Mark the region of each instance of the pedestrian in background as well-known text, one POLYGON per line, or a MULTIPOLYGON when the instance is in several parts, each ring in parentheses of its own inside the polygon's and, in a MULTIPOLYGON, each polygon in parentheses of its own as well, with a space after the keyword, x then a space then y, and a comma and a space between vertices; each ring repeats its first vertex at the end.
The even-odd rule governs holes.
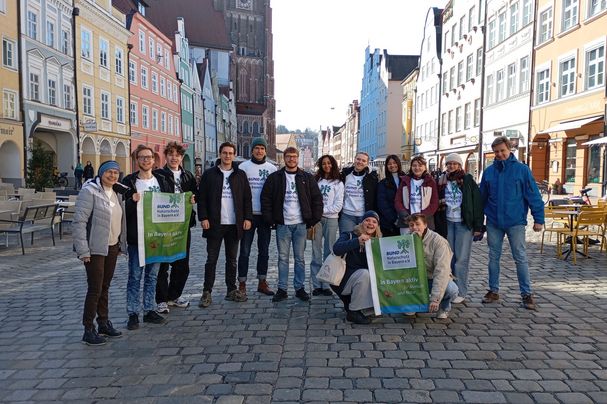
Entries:
POLYGON ((84 170, 80 162, 78 162, 76 167, 74 170, 75 183, 74 188, 76 190, 80 190, 82 186, 82 180, 83 178, 84 170))
POLYGON ((401 181, 395 197, 395 207, 399 217, 399 225, 401 228, 401 233, 408 233, 408 221, 405 219, 410 215, 417 213, 421 213, 426 215, 428 227, 433 230, 434 228, 434 215, 438 207, 438 194, 436 182, 427 170, 427 163, 423 156, 419 155, 412 158, 409 172, 405 176, 401 177, 401 181))
POLYGON ((380 225, 383 237, 400 235, 400 230, 397 224, 398 216, 395 206, 395 196, 400 184, 400 178, 406 174, 402 171, 402 164, 397 155, 388 155, 385 161, 385 178, 378 183, 377 190, 377 206, 380 219, 380 225))
POLYGON ((98 178, 87 183, 77 197, 73 222, 73 230, 74 250, 79 258, 84 264, 86 270, 88 286, 84 306, 83 318, 84 334, 81 341, 89 345, 102 345, 106 343, 106 337, 119 337, 123 334, 116 330, 109 319, 109 290, 116 264, 118 254, 127 252, 125 208, 122 195, 117 195, 113 188, 117 182, 120 168, 116 161, 111 160, 105 162, 100 166, 98 178), (97 316, 98 330, 93 324, 97 316))
POLYGON ((85 182, 90 179, 91 179, 95 176, 95 172, 93 167, 91 161, 87 161, 87 162, 84 168, 83 169, 83 174, 84 182, 85 182))
POLYGON ((342 170, 341 179, 344 184, 344 202, 341 214, 339 220, 339 233, 352 231, 355 226, 360 223, 365 211, 376 210, 376 198, 378 178, 376 173, 369 168, 369 157, 368 153, 360 151, 355 155, 355 161, 353 166, 342 170))

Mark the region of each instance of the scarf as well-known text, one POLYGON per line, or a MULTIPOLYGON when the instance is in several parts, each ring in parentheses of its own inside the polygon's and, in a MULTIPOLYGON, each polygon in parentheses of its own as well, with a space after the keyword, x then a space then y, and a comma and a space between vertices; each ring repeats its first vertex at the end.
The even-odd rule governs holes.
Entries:
POLYGON ((266 156, 264 156, 264 158, 260 160, 258 160, 253 156, 251 156, 251 161, 255 164, 256 164, 260 165, 265 163, 266 161, 266 156))

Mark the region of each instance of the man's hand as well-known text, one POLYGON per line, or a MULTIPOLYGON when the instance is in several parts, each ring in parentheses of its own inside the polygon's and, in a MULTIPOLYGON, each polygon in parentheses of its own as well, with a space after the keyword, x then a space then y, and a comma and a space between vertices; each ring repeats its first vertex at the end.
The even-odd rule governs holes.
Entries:
POLYGON ((251 226, 252 224, 250 220, 246 220, 246 218, 243 223, 243 229, 246 231, 251 229, 251 226))
POLYGON ((210 224, 208 219, 205 219, 201 221, 201 225, 204 230, 208 230, 210 228, 210 224))
POLYGON ((439 302, 435 301, 432 301, 429 306, 429 310, 430 312, 434 312, 438 311, 439 307, 439 302))
POLYGON ((134 202, 138 202, 141 198, 141 194, 139 193, 135 193, 132 195, 132 199, 134 202))
POLYGON ((539 232, 542 231, 543 227, 543 224, 534 223, 533 228, 533 229, 535 232, 539 232))

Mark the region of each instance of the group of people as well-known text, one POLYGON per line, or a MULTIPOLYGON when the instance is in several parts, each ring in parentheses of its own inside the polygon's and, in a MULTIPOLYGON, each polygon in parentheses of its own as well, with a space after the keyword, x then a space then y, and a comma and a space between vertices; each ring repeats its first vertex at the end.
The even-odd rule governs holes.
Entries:
POLYGON ((342 300, 348 321, 365 325, 371 321, 368 312, 373 305, 370 279, 364 245, 370 238, 416 233, 422 240, 430 294, 429 310, 441 318, 448 318, 452 303, 462 303, 467 297, 469 259, 473 240, 480 240, 486 230, 489 249, 489 290, 483 298, 485 304, 499 300, 499 267, 504 235, 508 237, 516 266, 523 306, 535 310, 525 249, 525 229, 529 207, 534 219, 534 231, 540 231, 544 222, 542 200, 529 168, 514 157, 508 137, 499 137, 492 143, 496 161, 485 170, 480 186, 464 171, 461 156, 453 154, 446 157, 446 171, 435 179, 428 171, 427 163, 422 156, 413 156, 406 174, 397 155, 389 155, 385 162, 385 178, 380 181, 376 172, 369 168, 369 154, 358 151, 353 166, 340 170, 334 157, 325 154, 318 159, 316 174, 311 174, 298 167, 299 151, 292 146, 283 150, 284 167, 278 169, 266 159, 267 142, 262 138, 253 139, 251 160, 235 165, 236 147, 230 143, 220 145, 218 162, 198 178, 181 166, 185 150, 182 145, 172 141, 165 148, 166 166, 153 170, 154 151, 142 144, 132 153, 139 169, 118 183, 120 168, 115 161, 106 161, 100 166, 96 177, 86 182, 78 197, 74 222, 74 249, 87 270, 88 287, 83 314, 84 342, 91 345, 104 344, 108 338, 121 336, 121 332, 112 326, 108 313, 108 292, 118 253, 128 253, 129 269, 127 288, 127 330, 139 328, 141 281, 143 276, 143 323, 163 324, 171 307, 186 307, 190 304, 182 295, 189 273, 190 233, 188 237, 186 258, 172 263, 139 265, 136 209, 143 192, 192 192, 191 203, 198 205, 190 220, 190 228, 200 222, 206 242, 206 258, 203 288, 199 306, 205 308, 211 306, 221 243, 225 248, 225 267, 226 301, 243 302, 248 299, 247 281, 252 244, 257 233, 256 290, 278 302, 288 299, 290 254, 293 248, 293 290, 296 298, 307 302, 305 251, 307 238, 312 240, 312 259, 310 270, 313 296, 330 296, 334 293, 342 300), (346 272, 339 286, 324 284, 317 277, 323 261, 332 253, 346 256, 346 272), (271 231, 276 231, 278 277, 277 290, 273 291, 267 281, 271 231))

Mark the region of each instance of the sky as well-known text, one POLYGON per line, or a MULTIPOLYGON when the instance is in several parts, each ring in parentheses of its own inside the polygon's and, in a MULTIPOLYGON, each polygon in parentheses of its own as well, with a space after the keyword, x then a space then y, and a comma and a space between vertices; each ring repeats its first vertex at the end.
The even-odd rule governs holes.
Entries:
POLYGON ((384 49, 390 54, 401 55, 419 55, 426 14, 431 6, 444 7, 446 0, 270 0, 273 11, 273 39, 276 112, 277 125, 284 125, 290 130, 310 128, 314 130, 334 125, 339 127, 346 121, 348 105, 355 99, 360 100, 361 85, 366 47, 384 49))

